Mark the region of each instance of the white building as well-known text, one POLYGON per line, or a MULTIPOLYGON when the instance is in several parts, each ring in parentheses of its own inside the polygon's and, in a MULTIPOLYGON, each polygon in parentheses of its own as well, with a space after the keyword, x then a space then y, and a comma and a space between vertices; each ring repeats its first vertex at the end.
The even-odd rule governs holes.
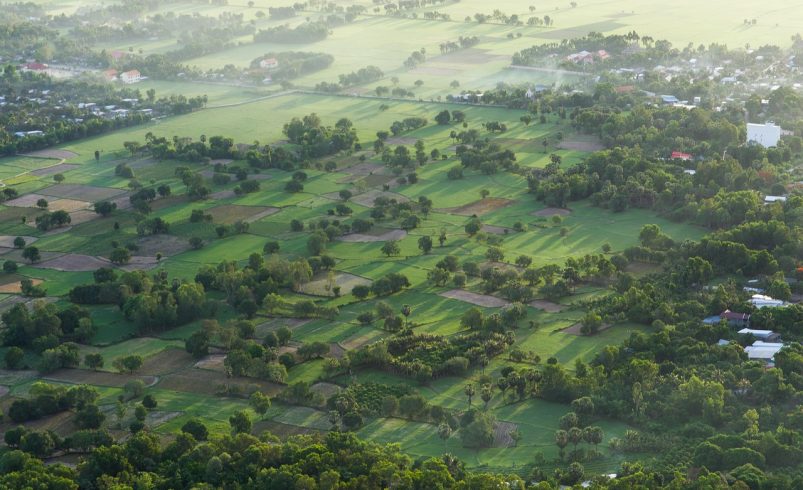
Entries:
POLYGON ((751 346, 744 347, 744 349, 747 354, 749 359, 754 360, 761 360, 767 362, 772 362, 775 356, 783 347, 783 343, 776 343, 757 341, 751 346))
POLYGON ((142 79, 141 73, 137 70, 131 70, 123 73, 119 77, 123 83, 128 84, 137 83, 141 81, 142 79))
POLYGON ((265 58, 260 61, 260 68, 265 69, 273 69, 278 67, 279 65, 279 61, 275 58, 265 58))
POLYGON ((777 145, 781 137, 781 127, 771 122, 768 122, 764 124, 759 124, 747 123, 747 142, 758 144, 765 147, 773 147, 777 145))
POLYGON ((751 335, 755 338, 761 341, 768 342, 774 342, 780 339, 780 335, 770 330, 761 330, 745 328, 738 331, 738 334, 743 335, 751 335))
POLYGON ((787 306, 785 302, 781 300, 775 299, 769 296, 760 294, 754 294, 751 298, 749 302, 758 308, 771 307, 782 307, 787 306))

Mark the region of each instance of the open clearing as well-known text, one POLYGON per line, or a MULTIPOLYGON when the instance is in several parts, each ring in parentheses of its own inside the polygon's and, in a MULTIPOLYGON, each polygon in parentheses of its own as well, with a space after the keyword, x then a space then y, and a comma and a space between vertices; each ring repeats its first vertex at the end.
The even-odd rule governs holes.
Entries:
POLYGON ((502 198, 487 198, 462 206, 454 208, 443 209, 443 211, 453 214, 463 216, 481 216, 513 204, 516 201, 502 198))
POLYGON ((158 252, 165 256, 171 256, 176 255, 190 249, 189 241, 181 237, 170 235, 160 234, 142 237, 137 240, 136 244, 139 248, 136 254, 144 256, 155 256, 158 252))
POLYGON ((374 207, 376 199, 381 197, 394 200, 398 202, 407 202, 410 200, 406 196, 392 192, 377 190, 371 190, 353 197, 350 200, 365 207, 374 207))
POLYGON ((391 230, 378 235, 376 235, 353 233, 339 237, 339 240, 344 242, 361 243, 365 243, 404 239, 407 235, 407 231, 403 230, 391 230))
POLYGON ((588 138, 586 139, 576 138, 562 141, 556 146, 561 149, 587 152, 591 152, 603 150, 605 147, 600 141, 595 138, 588 138))
POLYGON ((71 199, 54 199, 56 200, 49 201, 47 209, 52 212, 61 210, 69 212, 72 212, 86 209, 90 203, 83 201, 71 199))
POLYGON ((483 224, 481 227, 481 231, 488 233, 503 235, 507 234, 513 231, 511 228, 508 228, 499 226, 483 224))
POLYGON ((199 369, 203 369, 223 372, 224 368, 224 361, 227 355, 223 354, 209 354, 195 363, 193 367, 199 369))
MULTIPOLYGON (((13 248, 14 244, 13 243, 17 236, 6 235, 2 235, 0 238, 0 247, 7 248, 13 248)), ((26 245, 31 245, 39 239, 37 237, 29 236, 21 236, 25 241, 26 245)))
POLYGON ((475 293, 459 289, 455 289, 440 293, 441 296, 462 301, 479 306, 486 307, 501 307, 509 304, 506 300, 492 296, 475 293))
POLYGON ((511 447, 515 445, 515 442, 510 433, 518 430, 518 425, 512 422, 496 421, 494 424, 494 434, 492 447, 501 448, 511 447))
POLYGON ((562 208, 554 208, 548 207, 550 208, 546 208, 530 213, 534 216, 543 217, 549 217, 557 215, 560 216, 569 216, 572 212, 571 210, 562 208))
POLYGON ((158 379, 152 376, 148 376, 121 374, 103 371, 94 371, 83 369, 62 369, 51 373, 47 374, 45 378, 57 381, 78 384, 90 384, 99 386, 122 387, 128 382, 134 380, 141 380, 147 386, 152 386, 158 379))

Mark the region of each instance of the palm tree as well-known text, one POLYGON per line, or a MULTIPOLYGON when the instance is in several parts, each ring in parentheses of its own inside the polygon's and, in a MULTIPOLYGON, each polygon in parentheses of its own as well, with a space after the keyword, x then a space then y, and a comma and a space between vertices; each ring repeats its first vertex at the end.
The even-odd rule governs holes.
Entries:
POLYGON ((555 443, 559 449, 560 459, 563 460, 564 456, 564 448, 568 445, 569 441, 568 434, 566 431, 561 429, 555 432, 555 443))
POLYGON ((469 409, 471 408, 472 400, 473 396, 477 393, 473 384, 467 384, 465 387, 464 391, 466 396, 468 397, 468 401, 469 409))

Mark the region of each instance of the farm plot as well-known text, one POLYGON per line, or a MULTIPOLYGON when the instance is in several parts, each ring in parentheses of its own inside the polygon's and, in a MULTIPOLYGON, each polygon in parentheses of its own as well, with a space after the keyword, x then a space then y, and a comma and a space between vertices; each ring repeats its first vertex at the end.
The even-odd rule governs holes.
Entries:
POLYGON ((151 376, 145 376, 125 374, 120 374, 104 371, 95 371, 83 369, 62 369, 48 374, 43 379, 76 384, 87 384, 99 386, 115 387, 120 388, 130 381, 135 380, 141 380, 147 386, 151 386, 156 382, 158 378, 151 376))
POLYGON ((383 233, 375 235, 369 234, 352 233, 339 238, 340 241, 354 243, 365 243, 394 240, 403 240, 407 235, 407 231, 403 230, 390 230, 383 233))
POLYGON ((23 156, 34 157, 32 158, 52 159, 66 160, 79 156, 74 152, 62 149, 46 149, 23 154, 23 156))
POLYGON ((137 254, 144 256, 155 256, 158 252, 167 257, 179 254, 190 249, 189 243, 185 238, 172 235, 159 234, 142 237, 137 240, 136 244, 138 248, 137 254))
POLYGON ((116 197, 126 192, 125 190, 105 187, 100 187, 78 184, 57 184, 38 191, 42 194, 65 199, 83 199, 90 202, 96 202, 110 199, 116 197))
POLYGON ((331 424, 329 423, 327 414, 325 412, 308 407, 294 406, 286 409, 271 420, 285 424, 321 430, 327 430, 331 428, 331 424))
MULTIPOLYGON (((12 276, 7 278, 3 278, 2 282, 0 284, 0 293, 7 294, 17 294, 22 292, 21 287, 21 278, 18 276, 12 276)), ((31 279, 34 286, 42 284, 44 280, 38 279, 31 279)))
POLYGON ((69 171, 80 167, 80 165, 63 163, 32 171, 28 173, 33 176, 40 177, 48 176, 53 175, 60 173, 64 173, 69 171))
POLYGON ((42 199, 46 200, 51 199, 49 196, 44 195, 35 193, 30 193, 8 201, 4 205, 15 207, 30 207, 32 208, 37 206, 37 202, 42 199))
POLYGON ((481 231, 494 234, 503 235, 510 233, 513 229, 504 227, 492 225, 483 224, 481 227, 481 231))
POLYGON ((509 304, 506 300, 492 296, 480 294, 460 289, 455 289, 439 293, 440 296, 458 300, 479 306, 486 307, 501 307, 509 304))
POLYGON ((215 395, 225 390, 227 386, 232 387, 237 387, 244 390, 255 388, 272 396, 278 393, 281 389, 280 385, 266 381, 253 378, 246 378, 228 377, 222 372, 191 368, 168 375, 161 378, 158 387, 162 389, 205 395, 215 395))
MULTIPOLYGON (((4 235, 0 235, 0 247, 5 248, 13 248, 14 244, 13 243, 17 236, 4 235)), ((21 236, 25 241, 26 245, 31 245, 39 239, 37 237, 29 236, 21 236)))
POLYGON ((534 308, 543 310, 549 313, 557 313, 562 311, 565 307, 565 306, 550 301, 538 299, 530 302, 529 305, 534 308))
POLYGON ((85 223, 102 217, 93 211, 86 209, 78 209, 80 210, 70 212, 71 224, 73 226, 85 223))
POLYGON ((194 368, 215 371, 224 372, 224 361, 227 355, 223 354, 210 354, 197 361, 193 366, 194 368))
POLYGON ((61 271, 71 271, 75 272, 82 271, 94 271, 102 267, 108 267, 110 263, 97 257, 80 254, 64 254, 57 257, 34 264, 31 267, 50 269, 61 271))
POLYGON ((333 288, 339 286, 341 295, 350 294, 354 287, 360 285, 370 285, 372 281, 368 279, 349 273, 337 272, 331 279, 325 275, 320 275, 311 281, 306 283, 301 286, 300 291, 305 294, 320 296, 334 296, 333 288))
MULTIPOLYGON (((582 331, 583 323, 576 323, 571 326, 562 330, 562 332, 567 334, 579 336, 583 336, 585 335, 582 331)), ((613 324, 605 323, 600 325, 596 332, 601 332, 610 328, 613 324)))
POLYGON ((513 204, 516 201, 502 198, 487 198, 462 206, 454 208, 448 208, 440 211, 462 216, 481 216, 513 204))
POLYGON ((212 216, 215 223, 230 224, 240 221, 255 221, 261 218, 279 212, 278 208, 259 206, 249 206, 229 204, 216 206, 206 211, 212 216))

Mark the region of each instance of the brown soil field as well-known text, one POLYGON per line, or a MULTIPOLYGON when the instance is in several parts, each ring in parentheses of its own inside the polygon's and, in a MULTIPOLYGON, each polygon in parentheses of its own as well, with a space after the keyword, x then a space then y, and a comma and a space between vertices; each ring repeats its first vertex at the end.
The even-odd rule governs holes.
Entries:
MULTIPOLYGON (((585 336, 581 331, 582 323, 577 323, 561 331, 564 333, 579 336, 585 336)), ((601 332, 611 327, 611 324, 603 323, 598 329, 597 333, 601 332)))
POLYGON ((37 200, 44 199, 49 201, 54 198, 44 195, 35 193, 31 193, 19 197, 5 202, 5 206, 22 207, 36 207, 37 200))
MULTIPOLYGON (((15 282, 11 282, 0 285, 0 293, 15 294, 21 293, 21 284, 20 280, 15 282)), ((42 279, 32 279, 33 285, 35 286, 43 283, 42 279)))
POLYGON ((341 172, 353 175, 363 176, 375 174, 384 174, 387 172, 387 168, 384 166, 379 164, 367 162, 361 162, 357 164, 344 169, 340 170, 341 172))
POLYGON ((192 356, 183 349, 175 348, 167 348, 156 354, 148 357, 144 359, 143 365, 139 372, 144 375, 150 375, 159 376, 167 374, 192 367, 194 363, 192 356))
POLYGON ((335 342, 330 344, 330 348, 329 355, 332 357, 339 359, 343 358, 347 354, 347 350, 337 342, 335 342))
POLYGON ((270 207, 256 206, 248 206, 227 204, 214 207, 207 210, 208 214, 212 215, 215 223, 230 224, 240 221, 246 221, 251 218, 266 212, 274 213, 279 209, 270 207))
POLYGON ((531 307, 543 310, 549 313, 556 313, 562 311, 565 307, 565 306, 552 302, 545 300, 534 300, 529 303, 531 307))
POLYGON ((229 378, 222 372, 191 368, 172 374, 163 377, 158 386, 163 389, 171 389, 176 391, 211 395, 215 395, 226 385, 237 385, 243 388, 255 387, 272 396, 281 391, 282 386, 268 381, 252 378, 229 378))
POLYGON ((479 306, 486 307, 501 307, 509 304, 506 300, 492 296, 475 293, 459 289, 454 289, 446 292, 439 293, 439 295, 445 297, 462 301, 479 306))
POLYGON ((605 147, 602 143, 597 140, 573 140, 564 140, 556 146, 561 149, 591 152, 603 150, 605 147))
POLYGON ((139 248, 136 254, 144 256, 154 256, 158 253, 162 253, 165 256, 174 256, 187 250, 191 247, 186 239, 172 235, 152 235, 140 238, 137 240, 136 244, 139 248))
POLYGON ((77 254, 65 254, 58 257, 43 261, 32 265, 34 267, 52 269, 62 271, 94 271, 101 267, 108 267, 111 263, 92 256, 77 254))
MULTIPOLYGON (((353 288, 358 285, 369 285, 373 282, 366 278, 347 273, 337 272, 334 278, 334 284, 341 287, 340 295, 345 295, 350 294, 353 288)), ((301 286, 300 291, 305 294, 320 296, 334 296, 334 293, 326 290, 328 279, 327 274, 319 274, 311 281, 301 286)))
POLYGON ((441 210, 448 213, 463 216, 481 216, 512 204, 516 201, 502 198, 486 198, 466 205, 454 208, 449 208, 441 210))
POLYGON ((356 243, 363 243, 396 240, 401 240, 407 236, 407 232, 404 230, 391 230, 378 235, 352 233, 339 238, 340 241, 356 243))
POLYGON ((257 434, 266 431, 266 430, 280 438, 281 440, 285 440, 291 436, 317 434, 323 432, 323 431, 316 429, 297 426, 269 420, 263 420, 254 422, 252 433, 257 434))
POLYGON ((57 199, 49 201, 47 210, 52 211, 64 210, 62 211, 72 212, 85 209, 91 204, 85 201, 69 199, 57 199))
POLYGON ((534 216, 545 217, 550 217, 556 215, 562 216, 566 216, 570 215, 572 211, 568 209, 560 208, 544 208, 544 209, 530 213, 534 216))
POLYGON ((212 193, 209 196, 210 199, 215 200, 223 200, 232 198, 236 196, 235 191, 230 189, 228 190, 223 190, 212 193))
POLYGON ((80 165, 72 164, 66 164, 62 163, 53 166, 35 170, 29 172, 30 175, 41 177, 44 176, 54 175, 58 173, 64 173, 74 169, 80 167, 80 165))
POLYGON ((67 150, 59 149, 47 149, 26 153, 21 156, 25 156, 37 158, 60 159, 69 159, 78 156, 78 154, 67 150))
POLYGON ((101 218, 101 216, 91 210, 86 209, 83 209, 71 212, 70 211, 71 224, 73 226, 88 222, 97 219, 101 218))
POLYGON ((108 200, 126 192, 125 190, 105 187, 97 187, 88 185, 76 184, 63 184, 54 185, 41 190, 40 193, 50 196, 68 199, 82 199, 86 201, 93 202, 108 200))

